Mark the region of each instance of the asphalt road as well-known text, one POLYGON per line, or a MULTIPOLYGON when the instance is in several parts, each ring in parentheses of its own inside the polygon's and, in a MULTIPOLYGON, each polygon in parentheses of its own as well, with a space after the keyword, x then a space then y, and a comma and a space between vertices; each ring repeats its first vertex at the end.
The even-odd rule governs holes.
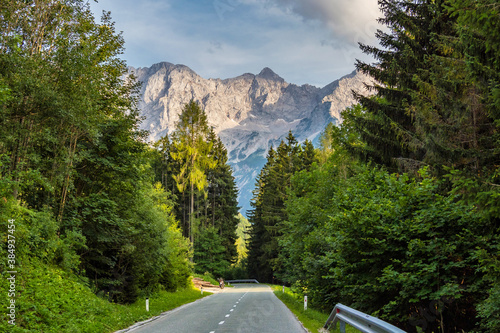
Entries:
POLYGON ((182 333, 220 333, 224 332, 239 333, 302 333, 306 332, 298 321, 283 303, 276 297, 268 286, 251 284, 241 284, 231 288, 226 288, 221 292, 168 312, 157 319, 129 331, 135 333, 157 333, 161 332, 182 333))

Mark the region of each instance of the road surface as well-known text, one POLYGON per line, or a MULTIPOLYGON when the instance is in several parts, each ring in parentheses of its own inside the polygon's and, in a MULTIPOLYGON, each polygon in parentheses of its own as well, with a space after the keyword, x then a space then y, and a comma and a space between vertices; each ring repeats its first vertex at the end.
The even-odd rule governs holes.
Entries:
POLYGON ((158 333, 162 332, 177 333, 221 333, 225 332, 238 333, 302 333, 306 332, 300 323, 284 304, 274 295, 270 287, 264 285, 246 284, 240 284, 230 288, 226 288, 221 292, 171 311, 150 322, 128 331, 135 333, 158 333))

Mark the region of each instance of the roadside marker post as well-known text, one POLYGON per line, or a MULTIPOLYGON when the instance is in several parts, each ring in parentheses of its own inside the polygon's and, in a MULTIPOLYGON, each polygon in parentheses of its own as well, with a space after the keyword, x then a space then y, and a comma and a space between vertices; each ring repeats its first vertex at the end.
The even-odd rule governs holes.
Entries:
POLYGON ((201 286, 201 295, 203 295, 203 286, 201 286))
POLYGON ((146 311, 149 312, 149 298, 146 298, 146 311))
POLYGON ((304 310, 307 310, 307 295, 305 295, 304 298, 304 310))

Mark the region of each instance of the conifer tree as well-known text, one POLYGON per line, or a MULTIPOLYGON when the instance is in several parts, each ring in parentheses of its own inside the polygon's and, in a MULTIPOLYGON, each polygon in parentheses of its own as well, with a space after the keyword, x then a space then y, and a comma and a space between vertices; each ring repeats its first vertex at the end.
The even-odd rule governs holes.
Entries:
POLYGON ((496 162, 500 153, 500 133, 499 128, 500 108, 500 7, 496 0, 481 0, 477 1, 467 0, 451 0, 448 9, 451 16, 457 19, 457 30, 458 36, 457 47, 465 55, 460 67, 466 71, 463 80, 469 83, 467 101, 470 106, 470 112, 476 135, 474 139, 477 146, 477 158, 481 167, 486 169, 488 174, 493 174, 498 166, 496 162))
POLYGON ((270 240, 264 224, 264 210, 266 191, 268 187, 270 169, 275 162, 276 151, 271 146, 267 155, 267 161, 257 177, 252 199, 250 203, 252 208, 248 213, 248 219, 251 224, 250 233, 250 240, 248 248, 248 269, 249 275, 263 281, 269 281, 272 277, 272 270, 264 255, 264 247, 270 240))
MULTIPOLYGON (((460 184, 468 202, 473 202, 476 206, 481 208, 482 213, 490 222, 490 226, 485 228, 481 239, 488 239, 487 244, 499 244, 500 204, 498 199, 500 192, 500 127, 500 7, 497 0, 450 0, 449 14, 457 18, 458 44, 464 54, 464 60, 461 68, 465 71, 464 80, 469 83, 469 90, 468 99, 472 121, 468 131, 474 134, 471 147, 472 153, 467 155, 477 164, 465 172, 458 173, 455 169, 454 183, 460 184)), ((487 291, 487 297, 477 306, 478 316, 482 318, 481 327, 486 332, 500 331, 500 267, 498 263, 498 251, 482 249, 481 254, 482 272, 486 273, 485 279, 490 285, 487 291)))
POLYGON ((206 197, 207 178, 206 175, 206 170, 216 167, 216 161, 209 154, 213 144, 207 140, 210 130, 208 126, 206 114, 193 99, 185 105, 179 119, 176 130, 173 134, 173 142, 174 148, 171 152, 172 158, 180 163, 180 170, 178 174, 174 176, 178 189, 182 193, 188 192, 190 200, 189 217, 189 237, 191 242, 194 243, 195 197, 195 188, 206 197))
MULTIPOLYGON (((499 152, 494 142, 498 140, 498 126, 494 124, 498 113, 494 96, 499 80, 495 66, 498 56, 493 52, 498 34, 484 26, 496 26, 498 10, 487 1, 482 3, 458 1, 386 1, 379 1, 385 17, 379 20, 388 26, 390 33, 378 32, 377 36, 384 50, 362 44, 363 51, 374 56, 380 63, 369 65, 358 61, 357 68, 373 76, 379 82, 370 87, 377 93, 375 99, 356 95, 365 111, 353 117, 347 111, 345 117, 354 119, 350 123, 366 145, 362 153, 379 163, 402 169, 416 170, 423 164, 431 165, 439 170, 443 165, 458 168, 477 175, 484 167, 489 168, 499 152)), ((353 151, 360 147, 350 146, 353 151)))
POLYGON ((384 16, 378 21, 389 28, 389 32, 378 31, 377 36, 383 49, 367 45, 360 44, 362 51, 373 56, 378 62, 374 64, 367 64, 357 60, 357 68, 373 77, 377 82, 368 87, 375 92, 375 97, 366 97, 356 93, 356 97, 366 111, 357 116, 353 124, 354 129, 360 134, 363 141, 367 144, 362 154, 378 163, 393 167, 400 166, 413 168, 418 167, 425 157, 428 148, 422 135, 416 127, 415 120, 414 97, 413 92, 418 91, 419 85, 413 78, 428 67, 428 55, 441 55, 443 50, 438 46, 436 35, 447 33, 452 22, 444 13, 441 0, 434 1, 426 0, 413 1, 399 0, 380 0, 379 4, 384 16))

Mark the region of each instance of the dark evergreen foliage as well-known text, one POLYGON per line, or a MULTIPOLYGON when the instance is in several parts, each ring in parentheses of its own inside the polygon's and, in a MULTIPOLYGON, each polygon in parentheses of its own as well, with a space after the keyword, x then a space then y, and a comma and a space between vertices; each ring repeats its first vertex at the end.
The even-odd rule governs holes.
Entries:
POLYGON ((279 277, 282 270, 279 258, 280 249, 277 241, 282 234, 282 223, 288 218, 285 205, 291 185, 291 178, 296 172, 309 169, 316 159, 315 153, 311 143, 307 140, 301 147, 290 130, 286 143, 282 141, 276 151, 271 147, 268 154, 266 163, 257 179, 256 186, 251 204, 253 208, 248 214, 251 225, 248 259, 248 275, 261 281, 273 282, 279 277))

